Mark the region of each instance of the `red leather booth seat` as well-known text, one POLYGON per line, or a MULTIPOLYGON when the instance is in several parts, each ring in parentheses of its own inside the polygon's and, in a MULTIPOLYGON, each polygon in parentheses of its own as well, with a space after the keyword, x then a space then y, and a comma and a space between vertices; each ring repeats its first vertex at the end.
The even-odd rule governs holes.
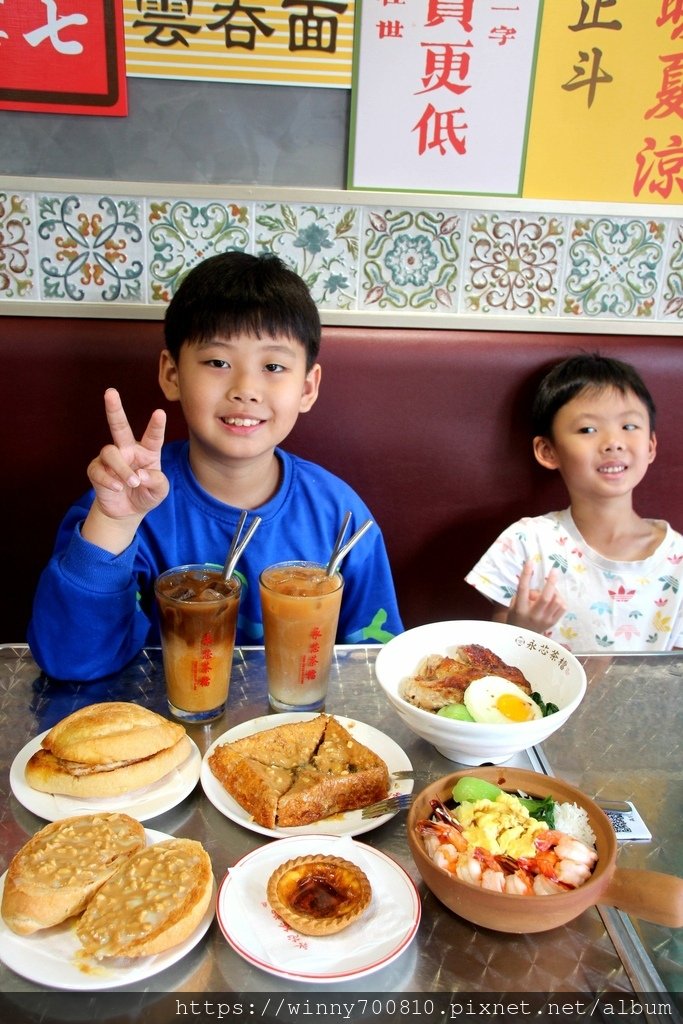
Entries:
MULTIPOLYGON (((664 518, 683 528, 683 469, 678 436, 683 398, 683 345, 674 337, 622 336, 330 327, 323 329, 321 394, 315 407, 300 419, 286 446, 347 479, 365 499, 385 534, 406 626, 447 618, 489 617, 489 606, 462 580, 466 572, 503 527, 521 515, 565 506, 567 500, 557 477, 534 464, 530 448, 529 409, 534 386, 548 365, 579 350, 596 350, 633 362, 648 381, 658 407, 658 457, 636 494, 639 513, 664 518)), ((87 488, 86 465, 108 438, 101 396, 108 385, 119 388, 134 429, 140 432, 161 398, 156 379, 163 327, 159 321, 2 317, 0 322, 3 380, 0 410, 4 458, 2 477, 3 542, 6 596, 3 602, 3 642, 24 640, 33 589, 41 568, 49 556, 57 525, 68 504, 87 488)), ((183 424, 176 405, 170 407, 169 437, 183 436, 183 424)))

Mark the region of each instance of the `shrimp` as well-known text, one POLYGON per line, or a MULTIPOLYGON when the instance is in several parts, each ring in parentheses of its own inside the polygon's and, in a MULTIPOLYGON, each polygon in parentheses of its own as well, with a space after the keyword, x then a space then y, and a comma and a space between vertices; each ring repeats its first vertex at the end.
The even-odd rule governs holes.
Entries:
POLYGON ((436 865, 455 875, 459 856, 467 850, 468 844, 462 833, 461 829, 454 824, 449 824, 444 821, 435 821, 428 819, 422 819, 416 823, 416 829, 421 836, 427 852, 436 865))
MULTIPOLYGON (((522 868, 520 867, 505 877, 504 892, 511 894, 528 896, 534 894, 534 884, 535 878, 522 868)), ((544 876, 537 876, 542 878, 544 876)))
POLYGON ((578 887, 590 877, 598 856, 596 850, 576 838, 555 830, 544 830, 534 837, 535 856, 517 858, 504 854, 494 854, 480 846, 471 847, 463 834, 463 828, 440 800, 431 800, 433 818, 419 820, 415 827, 422 839, 427 853, 436 865, 464 882, 492 891, 517 895, 549 895, 563 892, 578 887))
POLYGON ((482 867, 480 861, 475 857, 470 854, 462 853, 459 857, 455 870, 455 874, 458 879, 473 885, 480 886, 482 877, 482 867))
POLYGON ((566 888, 560 885, 540 873, 533 878, 532 890, 534 895, 551 895, 567 891, 566 888))
POLYGON ((492 854, 488 851, 481 847, 475 847, 474 854, 475 859, 479 861, 484 865, 481 876, 481 887, 492 891, 503 892, 505 885, 505 874, 501 859, 492 854))
POLYGON ((538 834, 535 840, 536 847, 541 850, 553 848, 560 859, 567 859, 592 868, 597 859, 597 851, 580 840, 567 834, 554 830, 548 830, 538 834))
POLYGON ((534 842, 537 849, 536 857, 520 859, 521 866, 536 875, 541 875, 561 888, 570 889, 578 887, 590 877, 597 858, 597 851, 581 841, 556 830, 548 830, 536 836, 534 842))

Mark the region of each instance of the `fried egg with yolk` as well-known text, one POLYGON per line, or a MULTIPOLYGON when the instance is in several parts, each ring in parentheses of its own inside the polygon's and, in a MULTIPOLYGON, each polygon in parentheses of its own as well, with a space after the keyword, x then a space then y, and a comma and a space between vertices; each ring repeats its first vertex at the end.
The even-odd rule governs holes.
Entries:
POLYGON ((464 703, 475 722, 491 724, 527 722, 542 717, 542 712, 536 703, 519 687, 510 681, 494 675, 490 675, 475 680, 470 683, 464 693, 464 703))

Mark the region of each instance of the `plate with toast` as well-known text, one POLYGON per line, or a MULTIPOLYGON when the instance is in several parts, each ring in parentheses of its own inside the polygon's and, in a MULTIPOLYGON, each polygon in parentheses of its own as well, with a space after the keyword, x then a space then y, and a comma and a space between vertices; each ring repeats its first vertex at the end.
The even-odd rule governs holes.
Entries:
POLYGON ((200 782, 207 798, 226 817, 252 831, 277 838, 306 835, 354 836, 382 825, 398 812, 397 807, 377 817, 363 817, 363 808, 394 795, 412 793, 412 762, 393 739, 371 726, 349 718, 318 713, 291 713, 260 717, 233 727, 213 742, 202 759, 200 782))
POLYGON ((217 889, 207 852, 196 842, 145 829, 129 816, 115 813, 107 815, 80 816, 52 823, 35 835, 15 856, 0 880, 2 915, 0 919, 0 959, 17 974, 39 985, 74 991, 107 990, 145 980, 178 962, 199 943, 214 919, 217 889), (44 886, 40 861, 50 855, 45 867, 59 877, 59 885, 44 886), (116 857, 100 854, 103 848, 115 850, 116 857), (100 829, 99 834, 91 839, 87 830, 100 829), (144 878, 150 879, 148 897, 145 893, 144 878), (65 859, 59 867, 60 848, 65 859), (144 924, 136 926, 137 913, 144 924))
POLYGON ((78 814, 86 814, 95 811, 124 811, 142 823, 175 807, 193 791, 199 778, 201 763, 201 752, 190 736, 183 737, 182 742, 185 748, 183 760, 154 782, 121 793, 101 796, 77 796, 64 793, 51 793, 36 789, 27 782, 27 767, 32 758, 44 751, 43 744, 49 734, 49 729, 28 742, 15 757, 10 768, 10 786, 15 797, 26 809, 46 820, 53 821, 78 814))

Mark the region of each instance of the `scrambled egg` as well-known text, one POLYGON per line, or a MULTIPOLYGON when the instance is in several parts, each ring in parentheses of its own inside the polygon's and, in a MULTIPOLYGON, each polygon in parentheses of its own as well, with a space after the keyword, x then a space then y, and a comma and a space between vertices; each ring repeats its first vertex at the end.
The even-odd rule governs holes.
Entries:
POLYGON ((455 807, 454 816, 463 827, 463 835, 472 846, 479 846, 494 854, 507 854, 515 858, 535 856, 534 838, 538 833, 547 830, 547 824, 531 817, 528 811, 515 796, 502 792, 495 801, 484 799, 473 802, 465 802, 455 807))

